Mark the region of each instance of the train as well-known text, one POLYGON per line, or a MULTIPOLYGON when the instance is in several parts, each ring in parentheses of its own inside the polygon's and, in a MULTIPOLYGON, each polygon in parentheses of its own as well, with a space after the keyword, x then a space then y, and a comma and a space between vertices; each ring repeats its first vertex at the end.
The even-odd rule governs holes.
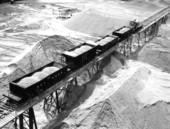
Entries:
POLYGON ((44 66, 13 81, 9 82, 9 89, 8 102, 12 103, 21 104, 22 104, 31 99, 38 96, 42 93, 68 76, 74 71, 75 71, 86 64, 93 60, 93 59, 107 51, 132 34, 136 32, 136 30, 139 30, 139 27, 134 27, 124 26, 117 30, 116 30, 110 34, 105 36, 98 40, 97 40, 93 43, 84 43, 73 48, 69 50, 65 51, 61 54, 64 59, 64 64, 58 63, 54 61, 44 66))

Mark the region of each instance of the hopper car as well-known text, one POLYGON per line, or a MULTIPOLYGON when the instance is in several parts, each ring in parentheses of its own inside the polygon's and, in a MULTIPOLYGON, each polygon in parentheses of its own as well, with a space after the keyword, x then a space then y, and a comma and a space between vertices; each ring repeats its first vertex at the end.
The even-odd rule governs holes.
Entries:
POLYGON ((142 29, 143 26, 139 24, 136 23, 133 27, 131 26, 124 26, 118 29, 113 32, 112 31, 112 35, 115 35, 119 37, 123 40, 127 38, 129 36, 137 32, 142 29))
POLYGON ((114 31, 112 34, 117 36, 123 39, 124 39, 131 35, 133 31, 134 30, 130 27, 128 26, 124 26, 114 31))
POLYGON ((91 61, 97 56, 105 52, 116 45, 123 40, 141 28, 137 27, 133 27, 135 28, 125 26, 113 32, 112 33, 111 35, 107 35, 98 40, 93 43, 84 43, 66 51, 62 53, 62 57, 64 58, 64 65, 62 65, 54 61, 22 77, 10 82, 9 85, 9 90, 10 92, 8 96, 5 97, 8 97, 9 102, 12 102, 20 104, 24 103, 29 99, 33 98, 37 96, 62 80, 70 74, 91 61))
POLYGON ((73 69, 80 67, 86 64, 95 58, 96 54, 96 49, 97 51, 98 46, 95 46, 91 44, 85 43, 82 44, 77 46, 76 47, 64 52, 63 54, 62 52, 62 55, 65 59, 65 63, 70 67, 73 69))
POLYGON ((59 64, 53 61, 53 62, 50 63, 36 70, 35 71, 28 74, 11 82, 10 83, 9 87, 10 91, 9 96, 10 100, 14 101, 18 101, 21 102, 26 100, 29 98, 34 97, 38 95, 42 92, 49 88, 55 84, 60 81, 69 73, 69 69, 67 66, 59 64))
POLYGON ((118 44, 120 39, 118 36, 110 35, 106 35, 108 36, 104 36, 104 37, 100 39, 95 42, 98 46, 99 55, 100 54, 101 54, 113 47, 117 44, 118 44))

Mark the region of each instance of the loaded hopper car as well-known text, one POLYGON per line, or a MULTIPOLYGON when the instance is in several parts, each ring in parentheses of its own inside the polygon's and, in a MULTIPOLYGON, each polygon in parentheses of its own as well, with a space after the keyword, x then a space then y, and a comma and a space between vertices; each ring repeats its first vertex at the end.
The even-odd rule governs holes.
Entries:
POLYGON ((117 36, 112 35, 108 35, 106 36, 101 39, 96 41, 97 46, 98 44, 98 48, 100 52, 101 53, 102 53, 108 50, 114 46, 119 42, 119 37, 117 36))
POLYGON ((91 45, 93 44, 84 43, 80 45, 75 47, 75 48, 69 50, 64 52, 63 54, 62 52, 63 57, 65 58, 65 62, 68 66, 72 68, 72 69, 80 67, 86 64, 95 58, 96 54, 97 46, 91 45))
POLYGON ((120 28, 112 33, 112 34, 120 37, 121 38, 125 39, 126 38, 133 33, 133 28, 125 26, 124 26, 120 28))
POLYGON ((53 61, 53 62, 50 63, 22 77, 11 82, 10 82, 9 86, 10 90, 9 99, 13 101, 25 101, 25 100, 38 95, 46 90, 63 79, 64 78, 65 78, 69 71, 68 67, 64 65, 59 64, 53 61))

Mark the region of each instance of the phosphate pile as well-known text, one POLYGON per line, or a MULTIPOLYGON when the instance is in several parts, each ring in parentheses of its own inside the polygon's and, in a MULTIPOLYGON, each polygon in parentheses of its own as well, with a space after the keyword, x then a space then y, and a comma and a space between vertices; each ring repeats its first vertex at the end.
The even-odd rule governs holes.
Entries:
POLYGON ((17 63, 18 66, 27 73, 39 68, 48 63, 54 60, 58 62, 60 62, 59 55, 64 51, 74 47, 73 43, 69 41, 69 40, 62 36, 54 35, 56 36, 51 36, 43 40, 35 45, 31 52, 27 54, 20 60, 17 63))
POLYGON ((168 102, 170 101, 169 86, 170 88, 170 74, 163 72, 159 69, 144 63, 133 61, 128 61, 126 65, 123 69, 119 69, 114 75, 109 77, 105 74, 97 81, 88 85, 95 87, 88 99, 78 107, 71 112, 68 117, 63 120, 64 124, 49 126, 48 129, 55 129, 55 128, 63 125, 63 128, 76 129, 101 129, 105 128, 112 129, 118 129, 122 128, 131 129, 141 128, 150 129, 168 129, 170 126, 169 119, 169 115, 170 115, 168 102))
MULTIPOLYGON (((15 59, 15 63, 10 64, 7 68, 4 74, 0 75, 0 81, 1 87, 0 89, 1 95, 5 93, 7 94, 8 88, 9 80, 14 80, 24 75, 33 71, 34 70, 39 68, 52 61, 53 60, 60 61, 59 58, 60 52, 62 52, 69 49, 74 47, 73 43, 69 41, 69 40, 62 36, 55 35, 50 37, 49 37, 36 44, 32 49, 32 50, 23 55, 16 60, 15 59)), ((20 85, 27 86, 31 85, 31 84, 35 83, 42 78, 46 77, 51 73, 57 70, 55 67, 55 69, 53 68, 47 67, 49 68, 43 69, 43 71, 36 73, 31 77, 27 77, 27 78, 21 80, 20 85)), ((43 105, 41 102, 40 104, 34 107, 38 126, 40 128, 46 124, 47 124, 48 121, 42 109, 43 105)))
POLYGON ((148 63, 156 67, 163 69, 165 71, 170 73, 170 43, 169 45, 170 39, 170 31, 169 27, 170 25, 170 21, 168 21, 168 23, 164 25, 161 26, 159 30, 158 37, 155 37, 150 43, 145 45, 144 47, 138 55, 138 60, 148 63))
MULTIPOLYGON (((69 49, 73 47, 74 47, 73 43, 69 41, 69 40, 62 36, 55 35, 47 38, 38 43, 33 47, 31 51, 22 56, 17 58, 14 63, 10 64, 6 69, 4 74, 3 72, 0 76, 0 81, 1 87, 3 87, 0 92, 5 93, 3 92, 7 91, 8 85, 9 80, 14 80, 18 78, 39 68, 52 61, 53 60, 60 61, 59 57, 60 53, 61 52, 69 49)), ((44 76, 42 75, 41 75, 42 77, 44 76)))
POLYGON ((66 27, 72 30, 89 34, 94 35, 105 35, 113 30, 117 29, 125 25, 127 25, 129 24, 129 20, 125 19, 118 18, 112 17, 106 15, 102 15, 101 13, 94 10, 87 10, 73 17, 65 23, 65 27, 66 27))

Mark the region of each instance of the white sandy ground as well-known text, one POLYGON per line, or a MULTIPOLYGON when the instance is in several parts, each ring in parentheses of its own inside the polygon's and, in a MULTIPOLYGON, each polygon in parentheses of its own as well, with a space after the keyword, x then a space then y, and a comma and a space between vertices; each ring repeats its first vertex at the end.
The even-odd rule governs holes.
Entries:
MULTIPOLYGON (((148 64, 140 62, 130 60, 127 62, 127 66, 117 71, 117 72, 113 74, 116 75, 116 78, 111 78, 105 75, 102 76, 102 84, 99 85, 96 83, 97 86, 95 90, 88 100, 86 100, 84 104, 80 106, 80 109, 87 108, 98 103, 98 102, 106 99, 116 91, 130 78, 135 74, 135 72, 139 71, 137 75, 135 75, 141 77, 139 78, 142 84, 142 89, 136 96, 139 102, 144 104, 145 105, 151 105, 157 102, 157 101, 161 101, 170 102, 170 74, 165 72, 162 72, 162 70, 148 64)), ((116 68, 112 66, 111 70, 116 68)), ((112 59, 113 62, 116 62, 114 58, 114 60, 112 59)))
MULTIPOLYGON (((128 83, 129 85, 131 82, 131 87, 134 89, 129 89, 125 87, 127 94, 131 94, 132 98, 130 98, 136 100, 142 107, 154 105, 156 102, 161 101, 170 102, 170 96, 168 87, 170 87, 170 74, 166 73, 167 72, 162 72, 162 70, 154 67, 150 65, 136 61, 129 60, 126 65, 126 66, 121 69, 119 69, 116 73, 112 74, 112 77, 104 74, 100 79, 93 83, 88 85, 85 93, 79 100, 79 104, 85 98, 89 97, 89 98, 84 101, 78 108, 74 109, 64 121, 68 124, 69 128, 70 129, 85 129, 95 127, 95 122, 98 121, 98 108, 102 106, 103 105, 99 106, 102 102, 104 102, 112 96, 117 92, 121 92, 120 88, 128 83), (137 81, 138 79, 138 86, 133 85, 135 77, 137 81), (91 93, 90 98, 88 95, 91 91, 92 87, 95 87, 93 92, 91 93), (96 107, 96 111, 94 108, 92 107, 96 107)), ((107 128, 113 128, 112 123, 113 125, 112 121, 110 121, 111 123, 106 124, 107 128)), ((133 128, 132 124, 128 124, 125 128, 133 128)), ((101 120, 105 121, 106 117, 110 117, 103 114, 102 118, 104 118, 101 120)), ((118 109, 114 111, 116 112, 119 110, 124 110, 118 107, 118 109)), ((139 126, 137 123, 133 126, 137 128, 139 126)), ((120 128, 120 123, 117 123, 118 128, 120 128)), ((113 57, 111 61, 116 61, 113 57)), ((130 117, 135 117, 132 113, 130 117)), ((129 98, 130 97, 128 96, 124 96, 125 98, 129 98)), ((102 124, 101 126, 99 122, 100 128, 102 128, 102 124)), ((121 119, 118 117, 114 119, 121 119)), ((154 114, 152 114, 148 117, 150 117, 154 114)), ((155 122, 155 119, 153 119, 153 122, 155 122)), ((127 119, 125 123, 129 120, 126 118, 127 119)), ((129 101, 133 101, 131 100, 126 100, 129 101)), ((106 110, 103 112, 107 112, 106 110)), ((114 66, 111 67, 114 68, 114 66)), ((97 124, 96 127, 98 127, 97 124)))
POLYGON ((64 26, 72 30, 74 30, 79 32, 86 33, 92 35, 104 35, 123 26, 128 25, 129 25, 129 22, 134 20, 135 19, 138 21, 142 21, 155 13, 160 9, 163 8, 160 6, 146 3, 145 1, 139 2, 127 2, 123 3, 119 1, 108 1, 110 2, 103 1, 101 2, 91 1, 85 3, 85 11, 82 12, 68 20, 64 23, 64 26))
POLYGON ((163 25, 160 27, 158 37, 156 37, 140 51, 138 56, 138 60, 152 65, 158 68, 160 68, 169 73, 170 73, 170 43, 170 35, 169 31, 170 31, 169 25, 170 27, 170 22, 166 23, 168 24, 163 25))

